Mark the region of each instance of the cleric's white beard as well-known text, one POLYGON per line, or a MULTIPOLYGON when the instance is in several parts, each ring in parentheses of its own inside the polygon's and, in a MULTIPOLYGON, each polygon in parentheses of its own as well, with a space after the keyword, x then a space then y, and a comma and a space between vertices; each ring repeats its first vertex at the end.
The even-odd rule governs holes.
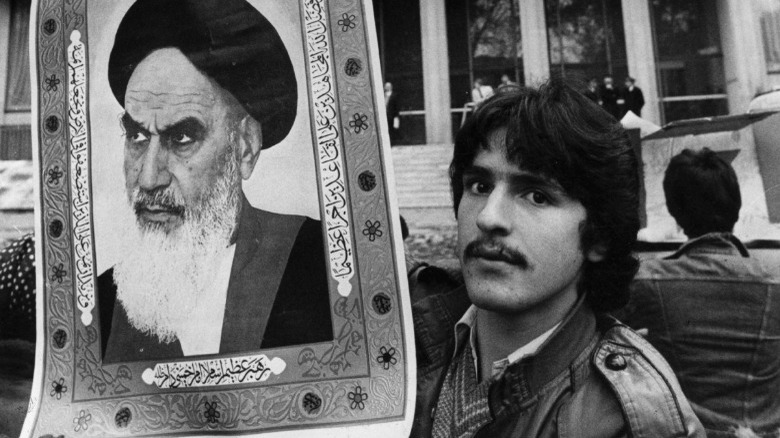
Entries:
MULTIPOLYGON (((130 209, 125 213, 133 223, 122 237, 120 261, 114 266, 114 280, 117 286, 117 296, 127 313, 130 324, 140 331, 156 336, 160 342, 169 343, 175 340, 178 327, 200 303, 205 292, 215 277, 220 257, 228 246, 237 223, 241 199, 240 181, 235 154, 228 152, 222 175, 217 182, 192 205, 186 205, 183 224, 166 234, 162 229, 142 229, 132 211, 133 200, 138 196, 137 188, 130 196, 130 209)), ((180 205, 184 204, 181 199, 176 199, 180 205)))

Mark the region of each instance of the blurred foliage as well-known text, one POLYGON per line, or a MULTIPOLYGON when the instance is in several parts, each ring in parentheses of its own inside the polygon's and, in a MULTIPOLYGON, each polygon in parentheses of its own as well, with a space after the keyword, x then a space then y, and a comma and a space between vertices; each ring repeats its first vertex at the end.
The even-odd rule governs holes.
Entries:
POLYGON ((469 28, 471 48, 474 57, 510 58, 522 55, 522 47, 519 27, 520 23, 516 3, 512 0, 477 0, 471 2, 469 14, 471 19, 469 28))

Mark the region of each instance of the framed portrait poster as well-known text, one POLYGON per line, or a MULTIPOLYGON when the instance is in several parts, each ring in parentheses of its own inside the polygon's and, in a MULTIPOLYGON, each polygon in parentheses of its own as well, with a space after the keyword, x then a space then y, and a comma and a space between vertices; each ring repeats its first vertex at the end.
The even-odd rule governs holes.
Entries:
POLYGON ((285 436, 330 435, 407 436, 414 408, 414 347, 398 212, 395 199, 371 2, 358 0, 36 0, 32 4, 31 39, 37 203, 38 331, 36 371, 23 436, 86 436, 246 435, 274 433, 285 436))

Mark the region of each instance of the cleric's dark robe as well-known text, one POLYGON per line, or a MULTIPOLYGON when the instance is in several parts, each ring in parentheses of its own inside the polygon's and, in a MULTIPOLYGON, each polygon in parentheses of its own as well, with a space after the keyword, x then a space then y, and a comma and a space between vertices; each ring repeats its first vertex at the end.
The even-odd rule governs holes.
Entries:
MULTIPOLYGON (((326 341, 333 339, 325 255, 320 222, 301 216, 278 214, 256 209, 244 201, 238 231, 235 254, 229 280, 219 353, 225 354, 326 341)), ((141 332, 130 325, 125 310, 117 299, 112 267, 98 277, 98 288, 104 362, 175 359, 184 357, 179 340, 163 345, 157 338, 141 332)))

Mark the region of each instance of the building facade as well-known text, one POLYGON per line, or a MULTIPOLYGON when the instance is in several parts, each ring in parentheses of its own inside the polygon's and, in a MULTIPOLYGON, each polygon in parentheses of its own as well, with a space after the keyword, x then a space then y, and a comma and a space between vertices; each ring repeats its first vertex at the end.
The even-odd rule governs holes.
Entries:
POLYGON ((676 120, 745 112, 753 96, 780 86, 780 0, 373 0, 384 79, 393 83, 402 110, 400 144, 449 143, 470 107, 472 85, 477 78, 495 89, 503 75, 520 84, 533 84, 554 75, 584 83, 594 77, 601 83, 603 75, 611 75, 617 87, 622 87, 626 76, 632 76, 643 91, 646 103, 642 111, 642 117, 660 125, 676 120))
POLYGON ((30 160, 32 156, 31 147, 31 99, 29 67, 28 32, 30 5, 30 0, 0 0, 0 160, 30 160))
MULTIPOLYGON (((477 78, 496 88, 502 75, 519 84, 534 84, 555 74, 581 82, 611 74, 619 87, 627 75, 635 78, 647 101, 641 116, 658 124, 686 118, 742 113, 755 95, 780 86, 780 0, 372 0, 384 80, 392 82, 401 110, 399 144, 449 143, 470 107, 472 85, 477 78)), ((0 0, 0 160, 29 160, 31 156, 31 118, 28 34, 31 0, 0 0)))

